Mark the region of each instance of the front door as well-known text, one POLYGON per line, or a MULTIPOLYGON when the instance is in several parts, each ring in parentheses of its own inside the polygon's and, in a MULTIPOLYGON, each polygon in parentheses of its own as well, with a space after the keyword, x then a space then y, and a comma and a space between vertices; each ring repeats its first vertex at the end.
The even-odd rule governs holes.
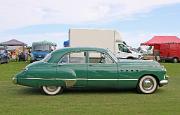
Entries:
POLYGON ((109 55, 101 52, 90 51, 88 54, 88 83, 88 87, 109 87, 113 88, 117 86, 118 80, 118 74, 117 65, 109 55))

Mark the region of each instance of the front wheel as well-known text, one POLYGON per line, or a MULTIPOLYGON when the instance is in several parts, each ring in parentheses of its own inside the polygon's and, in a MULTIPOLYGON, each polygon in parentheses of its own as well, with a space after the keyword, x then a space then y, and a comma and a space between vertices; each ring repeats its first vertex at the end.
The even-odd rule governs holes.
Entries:
POLYGON ((42 86, 43 91, 48 95, 55 95, 62 92, 63 90, 64 89, 60 86, 42 86))
POLYGON ((143 77, 139 80, 139 82, 137 88, 138 91, 145 94, 150 94, 155 92, 158 86, 157 81, 153 76, 147 75, 143 77))

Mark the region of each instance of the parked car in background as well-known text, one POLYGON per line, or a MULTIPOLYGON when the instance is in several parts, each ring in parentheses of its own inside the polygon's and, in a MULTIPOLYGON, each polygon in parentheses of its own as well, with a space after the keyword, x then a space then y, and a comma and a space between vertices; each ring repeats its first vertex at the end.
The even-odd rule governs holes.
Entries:
POLYGON ((32 48, 31 52, 30 56, 31 54, 30 62, 38 61, 43 59, 47 54, 54 50, 54 49, 51 48, 54 47, 55 49, 56 45, 56 44, 51 42, 45 41, 41 41, 39 42, 33 42, 32 44, 32 48))
POLYGON ((8 63, 9 62, 9 58, 7 50, 0 50, 0 61, 1 65, 3 63, 8 63))
POLYGON ((169 60, 175 63, 179 62, 180 60, 180 43, 173 43, 169 44, 160 44, 159 47, 159 55, 161 60, 169 61, 167 60, 169 60))
POLYGON ((13 78, 13 82, 16 84, 28 86, 33 87, 37 87, 41 88, 46 94, 50 95, 54 95, 62 92, 64 88, 124 88, 136 88, 139 92, 147 94, 154 93, 158 87, 158 86, 162 86, 168 84, 168 78, 166 74, 166 69, 157 62, 150 60, 134 60, 122 59, 118 60, 110 50, 99 48, 93 48, 83 47, 81 48, 65 48, 54 51, 46 56, 43 60, 32 63, 25 67, 24 70, 19 73, 13 78))

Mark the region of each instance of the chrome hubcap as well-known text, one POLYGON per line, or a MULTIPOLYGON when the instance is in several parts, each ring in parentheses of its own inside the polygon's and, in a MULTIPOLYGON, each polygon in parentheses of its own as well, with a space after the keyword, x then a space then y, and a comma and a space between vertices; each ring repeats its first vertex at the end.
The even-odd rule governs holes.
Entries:
POLYGON ((146 80, 143 80, 142 86, 144 90, 148 91, 152 89, 154 85, 153 80, 149 79, 144 79, 146 80))
POLYGON ((58 87, 56 86, 47 86, 46 89, 51 92, 52 92, 56 91, 58 87))

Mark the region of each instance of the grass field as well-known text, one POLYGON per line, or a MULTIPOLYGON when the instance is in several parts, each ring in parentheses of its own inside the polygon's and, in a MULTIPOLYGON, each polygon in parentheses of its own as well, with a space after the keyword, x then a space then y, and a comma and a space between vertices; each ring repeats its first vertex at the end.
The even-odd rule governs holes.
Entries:
POLYGON ((12 76, 28 64, 24 62, 12 62, 8 64, 1 64, 0 67, 0 115, 77 115, 110 115, 108 114, 117 115, 180 115, 180 64, 176 64, 170 63, 163 64, 167 68, 168 74, 170 77, 168 86, 162 87, 158 89, 156 93, 148 95, 141 94, 137 94, 134 90, 125 91, 113 90, 95 90, 97 91, 89 90, 66 90, 62 95, 50 96, 43 95, 43 93, 38 89, 31 88, 23 86, 14 85, 11 80, 12 76))

